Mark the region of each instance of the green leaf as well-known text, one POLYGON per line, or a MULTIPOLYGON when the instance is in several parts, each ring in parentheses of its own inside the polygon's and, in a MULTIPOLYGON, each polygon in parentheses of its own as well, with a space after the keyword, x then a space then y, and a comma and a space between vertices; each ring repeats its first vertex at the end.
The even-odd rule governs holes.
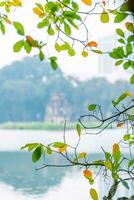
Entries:
POLYGON ((58 67, 58 65, 56 61, 52 60, 50 63, 52 68, 54 69, 52 70, 56 70, 58 67))
POLYGON ((79 137, 81 136, 81 128, 80 124, 77 123, 76 125, 76 129, 79 137))
POLYGON ((29 152, 30 151, 31 151, 36 148, 39 144, 37 143, 32 143, 30 144, 26 144, 25 146, 21 147, 21 151, 22 150, 27 148, 29 152))
POLYGON ((62 0, 62 3, 65 5, 69 5, 70 4, 70 0, 62 0))
POLYGON ((115 59, 119 59, 119 57, 116 51, 114 49, 113 51, 109 53, 110 57, 114 58, 115 59))
MULTIPOLYGON (((116 172, 112 172, 112 176, 115 181, 117 181, 119 178, 118 174, 116 172)), ((116 187, 112 186, 114 191, 115 191, 114 188, 116 187)))
POLYGON ((47 31, 50 36, 54 35, 55 33, 51 26, 52 25, 49 25, 47 31))
POLYGON ((77 19, 75 20, 81 20, 81 17, 74 12, 72 11, 65 11, 61 14, 67 19, 67 18, 71 20, 77 19))
POLYGON ((90 185, 93 185, 94 184, 94 180, 91 178, 88 179, 90 185))
POLYGON ((134 108, 131 109, 131 114, 134 115, 134 108))
POLYGON ((53 56, 48 59, 56 61, 57 59, 57 57, 53 56))
POLYGON ((133 48, 132 44, 128 43, 126 46, 126 54, 128 57, 131 53, 132 55, 133 49, 133 48))
POLYGON ((47 154, 51 155, 53 152, 52 150, 48 145, 47 150, 47 154))
POLYGON ((112 165, 111 161, 107 161, 104 163, 106 168, 111 171, 112 171, 112 165))
POLYGON ((64 30, 66 34, 67 35, 71 35, 71 30, 70 26, 66 23, 64 21, 64 30))
POLYGON ((126 18, 128 15, 129 14, 123 13, 118 12, 114 20, 114 23, 119 23, 126 19, 126 18))
POLYGON ((43 18, 43 21, 38 23, 37 27, 40 29, 48 26, 49 24, 49 19, 45 18, 44 20, 43 18))
POLYGON ((0 28, 2 33, 5 34, 5 27, 3 23, 2 22, 1 20, 0 24, 0 28))
POLYGON ((64 44, 60 46, 61 51, 62 50, 66 50, 70 49, 70 47, 69 43, 65 42, 64 44))
POLYGON ((53 145, 53 147, 58 148, 62 147, 66 144, 65 143, 61 142, 54 142, 53 145))
POLYGON ((72 20, 68 19, 67 19, 70 24, 76 29, 78 30, 79 28, 72 20))
POLYGON ((59 52, 61 51, 61 48, 59 44, 57 43, 56 42, 55 47, 56 51, 59 52))
POLYGON ((118 104, 122 101, 128 96, 126 95, 128 94, 124 93, 117 99, 117 104, 118 104))
POLYGON ((30 144, 27 144, 23 146, 20 148, 22 150, 29 147, 27 146, 30 144))
POLYGON ((18 41, 14 44, 13 49, 14 52, 18 52, 22 49, 24 42, 25 41, 21 40, 19 41, 18 41))
POLYGON ((97 160, 93 162, 94 166, 95 164, 98 165, 104 165, 104 161, 102 160, 97 160))
POLYGON ((128 6, 128 2, 129 1, 125 2, 121 5, 120 10, 120 11, 124 12, 129 10, 128 6))
MULTIPOLYGON (((128 183, 126 181, 122 180, 121 181, 121 182, 124 187, 129 190, 130 189, 128 183)), ((124 198, 122 199, 123 200, 124 200, 124 198)), ((120 199, 121 200, 121 197, 120 199)), ((127 200, 128 200, 128 199, 127 198, 127 200)))
POLYGON ((77 3, 76 2, 72 2, 72 7, 76 13, 79 9, 79 7, 77 3))
POLYGON ((125 36, 123 31, 121 30, 123 29, 118 28, 117 27, 116 32, 119 36, 124 37, 125 36))
POLYGON ((116 142, 113 146, 113 152, 112 150, 114 160, 116 164, 120 159, 121 157, 120 147, 116 142))
POLYGON ((110 56, 115 59, 121 59, 125 57, 125 55, 123 47, 116 47, 118 48, 114 48, 113 51, 109 53, 110 56))
POLYGON ((105 152, 105 158, 107 162, 111 157, 111 154, 109 152, 105 152))
POLYGON ((36 6, 43 12, 44 12, 44 8, 43 7, 40 3, 36 3, 36 6))
POLYGON ((18 34, 23 35, 25 34, 24 28, 22 24, 18 22, 13 22, 13 24, 16 29, 18 34))
POLYGON ((115 101, 112 101, 113 106, 115 107, 115 106, 119 104, 115 101))
POLYGON ((130 83, 133 84, 134 84, 134 74, 133 74, 130 79, 130 83))
POLYGON ((134 70, 134 61, 131 60, 130 62, 132 70, 133 68, 134 70))
POLYGON ((122 44, 125 44, 125 40, 121 38, 117 40, 119 41, 118 42, 122 44))
POLYGON ((53 56, 48 59, 50 59, 50 63, 53 70, 56 70, 58 67, 58 65, 56 61, 58 59, 54 56, 53 56))
POLYGON ((130 61, 126 62, 123 64, 123 67, 126 71, 130 66, 130 62, 128 62, 130 61))
POLYGON ((40 30, 41 29, 45 27, 45 26, 43 22, 39 22, 37 26, 40 30))
POLYGON ((32 155, 32 160, 33 162, 37 162, 41 157, 44 152, 44 150, 43 146, 38 146, 40 147, 37 147, 34 151, 32 155))
POLYGON ((121 154, 119 150, 118 152, 117 152, 113 154, 114 160, 115 162, 119 162, 120 158, 121 158, 121 154))
POLYGON ((88 110, 90 111, 94 111, 95 110, 97 105, 95 104, 92 104, 88 105, 88 110))
POLYGON ((134 35, 132 35, 127 38, 128 43, 134 42, 134 35))
POLYGON ((46 18, 44 20, 43 18, 43 23, 45 27, 49 25, 49 20, 50 19, 46 18))
POLYGON ((39 55, 40 62, 41 61, 45 60, 44 59, 44 52, 43 54, 42 50, 40 50, 39 55))
POLYGON ((75 56, 75 52, 74 49, 70 48, 68 51, 68 54, 71 56, 75 56))
POLYGON ((122 64, 123 62, 123 60, 119 60, 114 64, 117 66, 122 64))
POLYGON ((0 2, 0 7, 3 7, 6 3, 7 2, 4 1, 0 2))
POLYGON ((32 48, 31 47, 31 46, 27 40, 26 40, 23 45, 25 50, 28 54, 30 53, 32 48))
POLYGON ((92 50, 92 52, 99 54, 103 54, 104 53, 100 50, 92 50))
POLYGON ((5 5, 5 9, 8 14, 10 12, 10 8, 6 3, 5 5))
POLYGON ((39 144, 37 143, 32 143, 28 145, 28 151, 31 151, 36 148, 39 144))
POLYGON ((90 190, 90 195, 93 200, 98 200, 98 195, 96 190, 92 188, 90 190))
POLYGON ((125 97, 130 97, 131 96, 129 92, 125 92, 116 100, 118 101, 112 101, 113 105, 115 106, 119 104, 119 103, 125 99, 127 98, 125 97))
POLYGON ((108 14, 104 9, 100 16, 100 19, 102 23, 108 23, 109 21, 109 15, 108 14))
POLYGON ((128 167, 131 168, 129 167, 134 166, 134 159, 130 160, 128 163, 128 167))

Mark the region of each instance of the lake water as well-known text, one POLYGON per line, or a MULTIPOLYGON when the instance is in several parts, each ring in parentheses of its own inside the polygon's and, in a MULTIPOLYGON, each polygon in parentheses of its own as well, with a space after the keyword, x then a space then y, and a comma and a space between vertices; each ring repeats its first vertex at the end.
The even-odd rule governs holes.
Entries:
MULTIPOLYGON (((46 144, 55 141, 62 141, 63 133, 62 132, 38 131, 4 130, 0 130, 0 199, 5 200, 63 200, 89 200, 89 191, 90 187, 87 180, 83 177, 82 173, 82 169, 74 168, 47 168, 42 170, 36 171, 35 168, 41 166, 42 162, 37 164, 33 164, 31 160, 31 154, 24 151, 22 152, 19 150, 21 146, 27 143, 34 142, 42 142, 46 144)), ((116 141, 121 139, 124 132, 123 128, 116 130, 106 130, 104 134, 97 136, 84 136, 80 144, 79 151, 87 151, 91 160, 96 158, 99 154, 101 157, 101 150, 100 146, 103 146, 107 151, 112 144, 116 141)), ((104 186, 104 182, 101 176, 99 176, 95 184, 95 188, 99 191, 100 197, 105 194, 109 185, 104 186)), ((77 135, 75 131, 67 131, 67 143, 74 145, 77 143, 77 135)), ((121 187, 118 192, 118 196, 129 195, 134 192, 132 188, 129 192, 121 187)), ((49 163, 54 162, 55 164, 61 162, 61 158, 54 156, 53 159, 48 159, 49 163)))

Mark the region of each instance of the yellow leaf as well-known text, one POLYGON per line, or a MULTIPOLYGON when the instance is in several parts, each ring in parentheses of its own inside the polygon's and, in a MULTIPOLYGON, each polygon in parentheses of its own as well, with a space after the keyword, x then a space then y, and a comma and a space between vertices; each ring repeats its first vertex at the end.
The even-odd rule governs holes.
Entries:
POLYGON ((82 0, 82 2, 88 6, 91 6, 92 4, 92 0, 82 0))
POLYGON ((97 47, 97 43, 95 41, 91 41, 89 42, 88 42, 86 46, 93 47, 97 47))
POLYGON ((83 171, 84 176, 89 179, 90 178, 94 177, 93 176, 92 171, 87 169, 83 171))
POLYGON ((107 161, 103 164, 105 164, 105 167, 111 171, 112 171, 112 165, 111 161, 107 161))
POLYGON ((43 14, 39 8, 35 7, 34 6, 33 11, 34 13, 40 17, 44 16, 43 15, 43 14))
POLYGON ((102 1, 103 6, 106 6, 106 1, 102 1))
POLYGON ((96 190, 92 188, 91 187, 90 192, 91 198, 94 200, 98 200, 98 194, 96 190))
POLYGON ((126 22, 125 25, 128 31, 132 32, 133 34, 134 30, 134 24, 130 22, 126 22))
POLYGON ((102 23, 108 23, 109 21, 109 14, 104 10, 103 10, 100 16, 100 19, 102 23))
POLYGON ((82 56, 86 58, 88 56, 88 52, 87 51, 83 51, 81 54, 82 56))
POLYGON ((29 43, 32 47, 34 40, 31 36, 27 35, 26 38, 28 43, 29 43))
POLYGON ((132 115, 134 115, 134 108, 132 108, 131 111, 132 115))
POLYGON ((117 128, 119 128, 123 127, 124 124, 122 123, 118 123, 117 126, 117 128))
POLYGON ((125 94, 130 97, 132 97, 132 93, 128 91, 126 91, 125 94))
POLYGON ((67 149, 67 145, 65 143, 65 145, 59 148, 58 147, 58 152, 61 153, 62 153, 67 149))
POLYGON ((4 20, 6 23, 11 24, 11 22, 8 18, 4 18, 4 20))
POLYGON ((33 47, 38 47, 38 44, 37 43, 31 36, 27 35, 26 38, 27 42, 33 47))
POLYGON ((78 155, 78 159, 85 158, 86 157, 86 153, 84 152, 83 152, 78 155))
POLYGON ((13 0, 14 7, 15 6, 22 6, 22 2, 19 0, 13 0))
POLYGON ((113 147, 112 151, 114 155, 115 154, 120 151, 120 147, 118 143, 117 145, 116 142, 113 146, 113 147))

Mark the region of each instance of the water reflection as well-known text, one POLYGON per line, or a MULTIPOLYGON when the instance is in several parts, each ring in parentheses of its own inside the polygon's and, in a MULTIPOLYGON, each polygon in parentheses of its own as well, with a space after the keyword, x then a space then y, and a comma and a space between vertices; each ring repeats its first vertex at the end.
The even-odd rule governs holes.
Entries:
MULTIPOLYGON (((46 168, 42 170, 37 171, 34 169, 42 165, 39 163, 38 165, 32 164, 31 157, 30 153, 24 152, 0 152, 0 193, 0 197, 4 200, 32 200, 36 199, 37 200, 59 200, 63 199, 68 200, 72 200, 76 199, 79 200, 83 199, 85 200, 89 200, 89 185, 87 180, 83 178, 82 172, 76 168, 46 168)), ((100 175, 95 183, 94 187, 99 191, 100 199, 107 193, 109 185, 104 185, 104 180, 100 175)), ((59 157, 55 156, 52 158, 47 158, 47 162, 51 164, 52 159, 54 164, 66 162, 59 157)), ((118 192, 118 196, 124 196, 122 195, 130 196, 133 192, 133 187, 130 192, 126 191, 122 186, 118 192)), ((91 160, 98 158, 98 154, 91 154, 90 157, 91 160)), ((117 199, 116 195, 115 199, 117 199)))
MULTIPOLYGON (((54 168, 47 168, 43 170, 35 171, 35 168, 42 164, 40 163, 36 167, 31 161, 31 155, 26 152, 0 152, 0 162, 1 160, 0 169, 0 195, 3 200, 18 200, 16 199, 23 200, 31 200, 35 199, 46 200, 55 200, 64 199, 72 199, 76 198, 79 200, 79 197, 85 197, 84 200, 88 199, 88 186, 87 182, 83 179, 82 174, 73 168, 62 168, 58 169, 54 168)), ((55 164, 59 162, 63 162, 60 157, 60 161, 56 156, 53 159, 55 164)), ((50 163, 52 160, 46 160, 50 163)))
POLYGON ((0 181, 12 186, 17 190, 23 190, 23 192, 33 194, 39 194, 44 193, 50 188, 53 186, 57 185, 65 175, 69 169, 67 168, 57 170, 54 168, 47 168, 44 170, 35 171, 36 165, 31 162, 31 156, 29 153, 23 152, 24 153, 16 152, 1 152, 0 155, 0 162, 1 160, 0 169, 0 181))

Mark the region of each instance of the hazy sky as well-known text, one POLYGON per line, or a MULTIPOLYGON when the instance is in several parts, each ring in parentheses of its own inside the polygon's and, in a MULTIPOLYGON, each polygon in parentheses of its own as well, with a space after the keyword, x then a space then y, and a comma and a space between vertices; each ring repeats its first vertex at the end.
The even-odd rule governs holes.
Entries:
MULTIPOLYGON (((77 55, 73 57, 70 58, 67 53, 68 52, 59 53, 55 52, 53 48, 53 43, 55 38, 51 37, 53 38, 49 38, 49 45, 48 56, 54 55, 55 53, 58 57, 58 62, 61 67, 65 73, 73 75, 74 74, 82 78, 89 77, 91 77, 97 73, 98 69, 98 55, 96 54, 90 53, 88 57, 84 59, 81 55, 81 51, 78 45, 75 45, 75 46, 77 50, 77 55)), ((38 29, 36 32, 36 20, 38 23, 38 18, 37 16, 33 14, 31 5, 32 6, 34 5, 34 1, 29 0, 23 0, 24 8, 18 8, 9 15, 10 20, 19 21, 23 24, 24 24, 26 31, 26 33, 38 38, 47 40, 48 38, 45 32, 45 30, 38 31, 38 29)), ((12 48, 13 44, 18 40, 22 40, 22 37, 17 35, 15 30, 9 25, 7 25, 7 31, 5 37, 4 35, 3 37, 1 33, 0 42, 0 50, 1 54, 0 55, 1 67, 10 63, 15 60, 19 60, 26 56, 26 54, 23 49, 20 53, 13 53, 12 48)), ((98 43, 99 44, 100 38, 104 38, 109 35, 110 36, 115 34, 115 31, 116 25, 112 23, 113 19, 111 19, 111 22, 107 24, 103 24, 98 22, 99 16, 94 16, 89 17, 86 24, 89 29, 89 37, 93 40, 97 41, 98 43)), ((79 30, 79 37, 83 36, 83 30, 79 30)), ((29 55, 31 56, 35 54, 37 53, 35 52, 29 55)), ((101 49, 101 45, 99 45, 99 48, 101 49)), ((40 2, 42 1, 37 1, 40 2)))

